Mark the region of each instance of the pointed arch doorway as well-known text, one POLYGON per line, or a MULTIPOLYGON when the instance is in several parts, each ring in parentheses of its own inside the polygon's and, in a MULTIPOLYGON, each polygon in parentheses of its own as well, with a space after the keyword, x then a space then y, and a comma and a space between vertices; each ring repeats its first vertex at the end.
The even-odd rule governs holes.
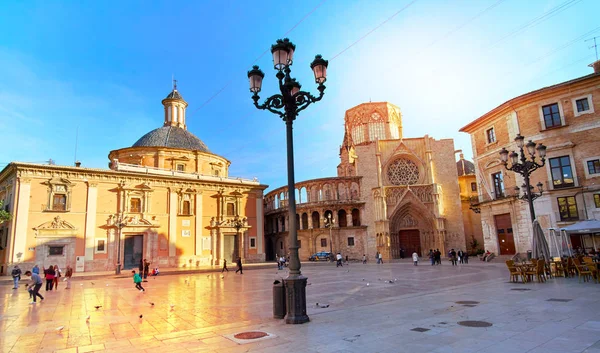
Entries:
POLYGON ((415 203, 414 200, 406 200, 406 202, 396 208, 390 220, 390 232, 391 236, 390 249, 390 254, 392 258, 400 258, 403 250, 404 257, 409 258, 414 251, 420 256, 424 256, 423 250, 431 247, 434 240, 432 236, 434 228, 433 216, 423 203, 415 203))

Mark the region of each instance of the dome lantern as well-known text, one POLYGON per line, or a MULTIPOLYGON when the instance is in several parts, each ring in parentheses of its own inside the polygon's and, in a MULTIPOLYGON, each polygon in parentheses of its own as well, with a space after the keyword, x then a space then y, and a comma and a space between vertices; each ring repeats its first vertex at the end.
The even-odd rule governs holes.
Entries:
POLYGON ((165 115, 164 120, 164 126, 173 126, 183 128, 181 129, 186 129, 186 125, 185 121, 186 117, 186 109, 188 104, 183 98, 177 89, 177 80, 173 80, 173 89, 166 98, 162 100, 165 115))

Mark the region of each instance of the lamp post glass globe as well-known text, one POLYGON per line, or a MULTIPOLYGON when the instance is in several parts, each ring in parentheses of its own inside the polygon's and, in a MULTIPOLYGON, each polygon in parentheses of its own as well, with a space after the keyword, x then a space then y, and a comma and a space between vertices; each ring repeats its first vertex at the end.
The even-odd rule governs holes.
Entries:
POLYGON ((274 68, 280 71, 289 65, 292 65, 293 61, 293 56, 295 49, 295 45, 290 42, 288 38, 287 38, 277 40, 276 44, 271 46, 271 51, 273 58, 274 68))
POLYGON ((248 71, 248 75, 250 86, 250 91, 254 93, 259 93, 261 90, 262 86, 262 82, 265 75, 264 74, 259 68, 257 65, 254 65, 252 70, 248 71))
POLYGON ((537 145, 536 149, 538 152, 538 154, 542 160, 544 160, 546 155, 546 151, 547 147, 541 143, 537 145))
POLYGON ((516 142, 518 148, 523 148, 524 144, 524 137, 519 134, 515 137, 514 141, 516 142))
POLYGON ((313 61, 310 66, 313 71, 315 78, 315 82, 319 84, 323 84, 326 80, 328 61, 323 59, 321 55, 316 55, 314 60, 313 61))
POLYGON ((501 151, 499 152, 501 157, 501 161, 504 163, 506 163, 508 160, 508 156, 509 152, 503 147, 501 151))

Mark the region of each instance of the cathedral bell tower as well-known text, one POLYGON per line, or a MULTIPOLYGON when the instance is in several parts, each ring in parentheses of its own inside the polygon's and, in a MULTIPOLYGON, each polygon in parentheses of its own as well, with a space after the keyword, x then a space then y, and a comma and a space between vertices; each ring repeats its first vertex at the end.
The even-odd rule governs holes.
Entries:
POLYGON ((174 80, 173 89, 165 99, 161 100, 164 107, 164 126, 172 126, 179 127, 186 130, 186 125, 185 121, 186 115, 186 110, 188 103, 184 100, 180 94, 177 89, 177 82, 178 81, 174 80))

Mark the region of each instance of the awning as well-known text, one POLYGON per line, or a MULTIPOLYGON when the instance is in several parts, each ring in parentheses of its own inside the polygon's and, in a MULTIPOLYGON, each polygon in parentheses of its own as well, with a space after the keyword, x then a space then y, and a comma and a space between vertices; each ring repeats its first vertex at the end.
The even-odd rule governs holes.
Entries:
POLYGON ((581 234, 596 233, 600 233, 600 220, 584 220, 560 229, 568 234, 581 234))

